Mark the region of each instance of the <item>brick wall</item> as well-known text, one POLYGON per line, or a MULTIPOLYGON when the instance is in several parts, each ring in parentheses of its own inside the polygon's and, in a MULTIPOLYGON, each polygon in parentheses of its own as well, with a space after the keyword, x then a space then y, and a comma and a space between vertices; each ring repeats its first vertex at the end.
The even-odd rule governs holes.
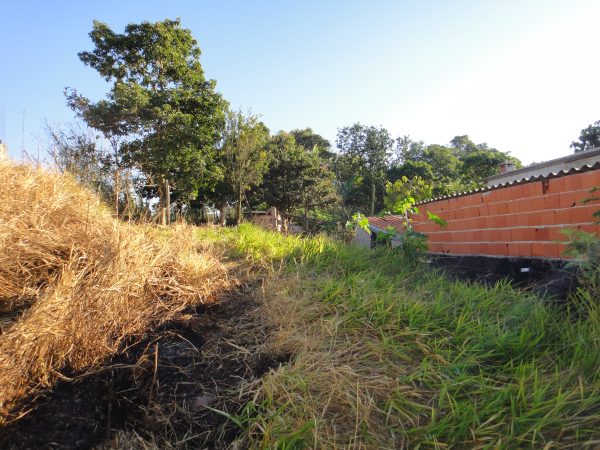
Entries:
POLYGON ((592 213, 600 209, 600 202, 594 202, 583 205, 579 201, 592 195, 588 192, 592 187, 600 186, 600 169, 562 176, 546 180, 525 183, 457 197, 434 201, 419 205, 420 214, 412 216, 415 229, 429 235, 429 251, 436 253, 465 254, 557 258, 561 257, 566 245, 558 242, 567 240, 559 231, 565 228, 576 228, 587 232, 600 233, 600 225, 594 225, 592 213), (427 220, 426 211, 434 213, 447 221, 449 226, 443 228, 427 220))

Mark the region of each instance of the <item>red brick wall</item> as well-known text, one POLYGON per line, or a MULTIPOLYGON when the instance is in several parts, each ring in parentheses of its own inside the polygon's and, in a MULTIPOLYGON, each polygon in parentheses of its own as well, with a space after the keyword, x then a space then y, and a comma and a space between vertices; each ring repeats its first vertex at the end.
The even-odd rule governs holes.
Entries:
POLYGON ((600 225, 594 225, 592 213, 600 209, 600 201, 582 205, 579 200, 590 197, 589 189, 600 185, 600 169, 587 172, 568 175, 547 180, 526 183, 458 197, 435 201, 419 205, 420 214, 412 216, 415 229, 429 235, 429 251, 437 253, 540 257, 556 258, 561 257, 566 245, 558 242, 567 240, 559 231, 565 228, 574 228, 589 232, 600 233, 600 225), (434 213, 447 221, 449 226, 443 228, 427 220, 426 210, 434 213))

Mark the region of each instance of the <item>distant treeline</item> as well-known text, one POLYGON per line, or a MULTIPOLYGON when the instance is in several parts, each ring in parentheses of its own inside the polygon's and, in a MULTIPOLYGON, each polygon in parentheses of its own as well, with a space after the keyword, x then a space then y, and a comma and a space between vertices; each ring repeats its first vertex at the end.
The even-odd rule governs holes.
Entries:
POLYGON ((271 206, 288 213, 302 211, 306 214, 346 217, 353 212, 376 213, 384 209, 385 183, 417 178, 428 185, 433 196, 480 187, 487 177, 498 173, 498 164, 508 160, 521 167, 519 160, 484 143, 476 144, 465 135, 453 137, 447 145, 426 144, 406 136, 393 138, 385 128, 356 123, 339 129, 335 146, 309 128, 272 133, 256 114, 232 110, 226 100, 215 90, 216 82, 205 77, 200 61, 200 50, 190 31, 181 27, 179 20, 168 20, 128 25, 120 35, 103 23, 95 22, 90 36, 95 49, 79 53, 80 59, 109 83, 110 88, 104 99, 94 102, 71 87, 65 90, 67 103, 81 122, 65 127, 49 127, 51 156, 59 168, 72 173, 107 199, 121 216, 167 209, 185 211, 193 200, 222 209, 227 205, 235 205, 239 213, 243 207, 253 208, 271 206))

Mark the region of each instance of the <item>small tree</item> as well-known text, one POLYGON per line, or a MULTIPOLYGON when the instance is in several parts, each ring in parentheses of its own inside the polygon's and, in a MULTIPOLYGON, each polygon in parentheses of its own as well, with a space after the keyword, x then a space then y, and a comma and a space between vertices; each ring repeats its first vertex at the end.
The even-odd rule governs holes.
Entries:
POLYGON ((415 176, 411 180, 404 176, 393 183, 388 181, 386 184, 386 192, 384 202, 387 212, 406 214, 413 205, 417 202, 431 198, 432 192, 432 186, 419 176, 415 176))
POLYGON ((49 141, 48 153, 57 169, 72 174, 79 182, 94 190, 108 201, 113 195, 113 186, 111 186, 111 175, 113 171, 110 158, 104 149, 101 140, 90 129, 78 124, 70 124, 63 127, 46 125, 46 129, 49 141))
POLYGON ((377 189, 383 190, 388 162, 394 141, 386 129, 372 126, 365 126, 357 123, 351 126, 339 129, 336 142, 341 154, 337 159, 336 163, 339 180, 342 185, 352 179, 355 187, 364 187, 366 192, 362 192, 363 196, 370 199, 357 206, 370 210, 370 215, 374 215, 377 201, 377 189), (359 176, 361 182, 357 183, 359 176))
MULTIPOLYGON (((257 117, 250 114, 246 116, 239 112, 228 112, 223 141, 221 160, 225 183, 231 187, 230 192, 235 193, 237 201, 237 223, 241 223, 241 208, 244 195, 249 189, 260 184, 264 174, 268 170, 269 156, 265 148, 269 135, 269 130, 257 117)), ((227 192, 227 186, 222 186, 223 192, 227 192)))

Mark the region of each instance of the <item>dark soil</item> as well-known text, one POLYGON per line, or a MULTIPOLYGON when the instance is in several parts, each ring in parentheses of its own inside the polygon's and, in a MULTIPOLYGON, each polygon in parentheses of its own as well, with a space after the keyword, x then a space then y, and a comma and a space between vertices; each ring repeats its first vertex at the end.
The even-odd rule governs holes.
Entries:
POLYGON ((126 436, 134 436, 153 443, 159 448, 227 448, 239 438, 241 430, 226 415, 234 416, 241 411, 247 399, 238 395, 240 388, 254 381, 268 371, 288 361, 290 357, 265 354, 261 351, 268 332, 256 312, 257 304, 252 295, 252 286, 247 286, 227 294, 218 304, 199 307, 185 315, 185 319, 156 330, 128 348, 105 367, 94 373, 61 382, 32 402, 32 410, 24 417, 0 430, 0 449, 76 449, 133 447, 126 436), (120 431, 130 432, 124 435, 120 431))

